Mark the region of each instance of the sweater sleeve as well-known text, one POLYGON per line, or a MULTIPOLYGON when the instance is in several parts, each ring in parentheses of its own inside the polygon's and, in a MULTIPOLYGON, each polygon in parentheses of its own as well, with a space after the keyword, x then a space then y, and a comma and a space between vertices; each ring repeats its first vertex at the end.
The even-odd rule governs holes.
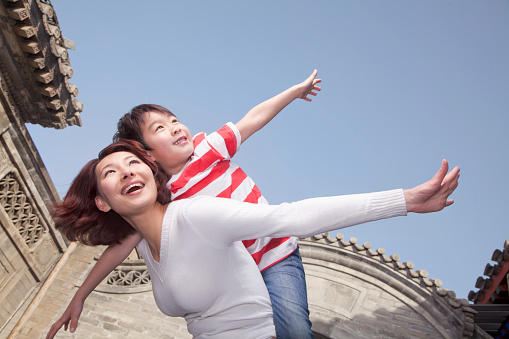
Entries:
POLYGON ((308 199, 292 203, 284 203, 280 205, 249 204, 227 199, 200 196, 187 201, 181 216, 194 229, 195 233, 206 241, 217 246, 228 246, 235 241, 264 237, 276 237, 293 236, 304 237, 368 222, 407 214, 406 204, 402 189, 373 193, 349 195, 308 199))

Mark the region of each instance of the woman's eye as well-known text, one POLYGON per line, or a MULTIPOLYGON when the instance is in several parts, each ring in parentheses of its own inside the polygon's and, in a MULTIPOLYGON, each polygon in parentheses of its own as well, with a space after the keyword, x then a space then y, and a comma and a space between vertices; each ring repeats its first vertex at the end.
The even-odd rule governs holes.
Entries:
POLYGON ((109 174, 114 172, 114 170, 108 170, 104 173, 104 177, 105 177, 109 174))
POLYGON ((139 164, 139 160, 131 160, 129 163, 130 164, 128 165, 139 164))

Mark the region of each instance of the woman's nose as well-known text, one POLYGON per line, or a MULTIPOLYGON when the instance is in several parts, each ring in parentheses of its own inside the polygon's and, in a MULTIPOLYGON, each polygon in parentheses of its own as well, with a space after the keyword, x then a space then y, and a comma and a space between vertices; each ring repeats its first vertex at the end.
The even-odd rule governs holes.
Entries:
POLYGON ((133 171, 126 170, 124 172, 123 179, 127 179, 127 178, 135 176, 133 175, 135 174, 131 172, 133 171))

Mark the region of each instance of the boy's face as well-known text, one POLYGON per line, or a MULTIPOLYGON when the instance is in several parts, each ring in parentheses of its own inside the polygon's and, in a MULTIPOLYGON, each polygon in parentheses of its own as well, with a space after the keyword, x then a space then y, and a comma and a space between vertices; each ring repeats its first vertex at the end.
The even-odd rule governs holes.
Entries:
POLYGON ((151 111, 153 112, 145 113, 143 121, 140 126, 143 137, 148 146, 153 149, 149 152, 161 165, 166 172, 171 175, 177 174, 185 165, 194 151, 194 148, 191 134, 188 128, 179 122, 176 117, 167 115, 156 111, 151 111))

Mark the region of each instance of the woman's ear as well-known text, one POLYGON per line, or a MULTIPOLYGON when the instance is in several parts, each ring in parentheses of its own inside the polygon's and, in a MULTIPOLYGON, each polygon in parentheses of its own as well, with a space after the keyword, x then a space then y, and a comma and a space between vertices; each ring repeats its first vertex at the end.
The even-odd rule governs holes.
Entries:
POLYGON ((95 199, 95 203, 98 209, 103 212, 108 212, 112 209, 111 208, 100 196, 96 196, 95 199))
POLYGON ((148 151, 146 151, 149 158, 150 159, 153 161, 156 161, 155 157, 153 155, 150 151, 146 150, 148 151))

